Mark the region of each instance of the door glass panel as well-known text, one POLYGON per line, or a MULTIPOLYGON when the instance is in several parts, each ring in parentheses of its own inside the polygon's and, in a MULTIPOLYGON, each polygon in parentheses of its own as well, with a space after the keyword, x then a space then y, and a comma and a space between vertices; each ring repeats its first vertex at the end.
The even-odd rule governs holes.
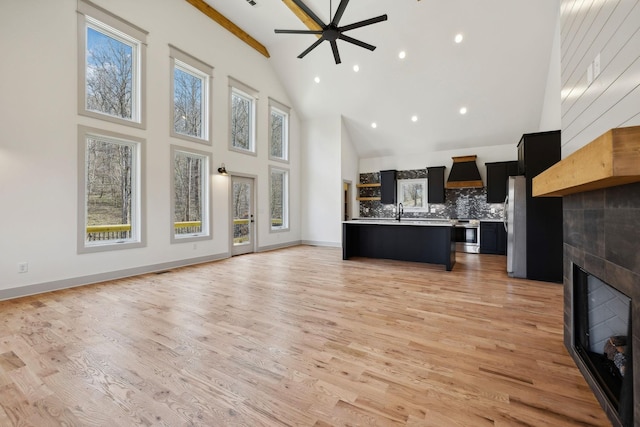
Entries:
POLYGON ((234 246, 245 245, 250 245, 251 243, 251 185, 250 183, 233 180, 233 242, 234 246))

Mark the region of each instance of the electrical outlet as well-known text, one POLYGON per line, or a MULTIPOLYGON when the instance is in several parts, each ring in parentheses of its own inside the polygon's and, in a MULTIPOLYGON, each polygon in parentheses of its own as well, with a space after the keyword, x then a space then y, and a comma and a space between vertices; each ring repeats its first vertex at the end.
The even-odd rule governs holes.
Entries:
POLYGON ((22 262, 18 264, 18 273, 27 273, 28 271, 28 263, 26 262, 22 262))
POLYGON ((601 70, 600 63, 600 53, 598 53, 595 58, 593 62, 593 78, 596 79, 599 75, 601 70))

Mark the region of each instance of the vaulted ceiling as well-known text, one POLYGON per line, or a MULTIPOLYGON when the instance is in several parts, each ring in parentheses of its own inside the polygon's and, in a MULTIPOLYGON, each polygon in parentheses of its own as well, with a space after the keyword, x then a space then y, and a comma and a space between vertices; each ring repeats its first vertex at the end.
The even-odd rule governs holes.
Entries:
MULTIPOLYGON (((318 39, 313 35, 274 34, 274 29, 308 29, 282 0, 255 0, 255 6, 249 0, 206 0, 206 2, 240 27, 268 49, 272 64, 287 91, 298 114, 304 119, 342 114, 349 133, 361 158, 388 156, 491 145, 516 144, 522 133, 538 131, 547 81, 551 52, 559 5, 557 0, 350 0, 342 18, 341 26, 385 14, 389 15, 387 21, 350 31, 347 35, 378 47, 373 52, 339 40, 338 45, 342 63, 336 66, 330 44, 325 41, 301 60, 296 57, 318 39), (464 36, 461 44, 454 41, 457 34, 464 36), (404 59, 398 58, 401 51, 407 52, 404 59), (459 113, 463 107, 467 109, 464 115, 459 113)), ((324 22, 330 22, 340 0, 302 0, 324 22)))

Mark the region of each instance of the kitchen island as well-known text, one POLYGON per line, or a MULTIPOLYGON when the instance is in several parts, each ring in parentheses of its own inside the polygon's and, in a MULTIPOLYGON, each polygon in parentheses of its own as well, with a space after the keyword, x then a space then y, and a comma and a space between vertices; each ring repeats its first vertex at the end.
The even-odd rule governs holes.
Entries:
POLYGON ((387 259, 438 264, 444 265, 447 271, 451 271, 455 262, 455 235, 452 224, 448 221, 440 220, 422 220, 404 219, 399 221, 391 219, 365 220, 343 221, 343 260, 355 257, 362 257, 387 259))

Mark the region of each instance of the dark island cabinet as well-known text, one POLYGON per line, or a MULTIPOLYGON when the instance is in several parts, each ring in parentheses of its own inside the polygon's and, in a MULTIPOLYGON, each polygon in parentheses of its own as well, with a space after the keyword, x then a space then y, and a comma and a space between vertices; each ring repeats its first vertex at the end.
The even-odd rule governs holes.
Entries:
POLYGON ((480 253, 485 254, 491 254, 506 255, 507 237, 503 222, 494 222, 480 221, 480 253))
POLYGON ((506 197, 508 177, 518 175, 518 161, 509 161, 505 162, 497 162, 485 163, 487 175, 487 203, 503 203, 506 197))
POLYGON ((428 199, 428 203, 439 204, 445 203, 445 180, 444 176, 445 166, 440 166, 436 167, 427 167, 428 177, 428 193, 427 197, 428 199))
POLYGON ((381 192, 381 204, 395 204, 397 199, 396 170, 385 170, 380 172, 381 192))

